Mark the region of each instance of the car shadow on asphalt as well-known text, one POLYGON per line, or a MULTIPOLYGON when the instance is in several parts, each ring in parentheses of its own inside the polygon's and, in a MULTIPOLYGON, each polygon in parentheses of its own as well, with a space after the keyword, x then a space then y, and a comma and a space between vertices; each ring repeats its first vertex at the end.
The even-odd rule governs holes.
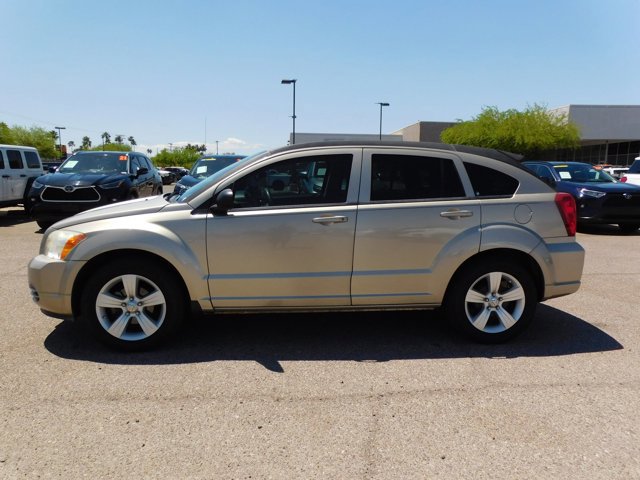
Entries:
POLYGON ((546 305, 539 305, 533 325, 525 333, 508 343, 496 345, 475 344, 448 329, 439 312, 418 312, 303 313, 271 315, 225 315, 193 319, 181 334, 166 346, 148 352, 128 353, 113 351, 86 337, 78 327, 70 322, 61 322, 46 339, 44 345, 53 354, 62 358, 109 364, 144 365, 178 364, 221 361, 253 361, 274 372, 285 372, 281 361, 335 361, 384 362, 394 360, 462 358, 504 358, 560 356, 623 349, 622 345, 602 330, 570 314, 546 305))
MULTIPOLYGON (((0 209, 0 227, 8 227, 13 226, 18 224, 27 223, 33 221, 25 212, 23 209, 0 209)), ((38 228, 36 224, 37 230, 38 228)))

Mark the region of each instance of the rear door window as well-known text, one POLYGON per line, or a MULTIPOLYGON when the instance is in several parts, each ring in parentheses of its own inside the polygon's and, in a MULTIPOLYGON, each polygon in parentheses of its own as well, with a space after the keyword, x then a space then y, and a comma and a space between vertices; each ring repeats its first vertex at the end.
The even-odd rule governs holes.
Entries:
POLYGON ((472 163, 464 162, 464 165, 472 185, 476 197, 500 197, 507 196, 509 197, 514 195, 519 185, 519 181, 512 177, 504 173, 492 168, 472 163))
POLYGON ((465 192, 456 168, 451 159, 399 154, 373 154, 371 164, 371 201, 393 201, 427 199, 461 197, 465 197, 465 192))

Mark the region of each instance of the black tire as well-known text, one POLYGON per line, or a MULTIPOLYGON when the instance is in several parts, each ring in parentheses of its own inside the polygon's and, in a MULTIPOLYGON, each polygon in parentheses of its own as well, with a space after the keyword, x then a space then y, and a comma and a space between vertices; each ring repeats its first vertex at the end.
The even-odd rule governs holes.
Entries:
POLYGON ((455 275, 447 291, 443 311, 450 325, 463 334, 478 342, 485 343, 500 343, 510 339, 524 331, 534 318, 538 297, 534 281, 528 270, 514 263, 503 260, 492 261, 483 259, 465 267, 455 275))
POLYGON ((36 220, 37 225, 44 231, 45 230, 49 227, 54 223, 56 223, 52 221, 36 220))
POLYGON ((621 232, 625 234, 630 234, 636 232, 640 227, 640 223, 625 223, 623 224, 618 224, 618 227, 621 232))
POLYGON ((89 332, 100 341, 108 346, 127 351, 144 350, 159 345, 176 333, 187 313, 187 303, 180 284, 174 277, 175 273, 155 264, 142 264, 134 258, 125 258, 115 263, 103 265, 90 277, 82 293, 81 300, 81 320, 89 332))

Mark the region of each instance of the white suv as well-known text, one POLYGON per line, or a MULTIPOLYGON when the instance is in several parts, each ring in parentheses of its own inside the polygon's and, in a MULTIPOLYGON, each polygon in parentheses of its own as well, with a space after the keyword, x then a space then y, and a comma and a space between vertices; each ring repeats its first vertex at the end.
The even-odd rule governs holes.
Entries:
POLYGON ((39 176, 43 175, 43 170, 42 163, 37 150, 33 147, 9 145, 0 144, 0 207, 14 206, 20 204, 24 204, 26 196, 33 181, 39 176))

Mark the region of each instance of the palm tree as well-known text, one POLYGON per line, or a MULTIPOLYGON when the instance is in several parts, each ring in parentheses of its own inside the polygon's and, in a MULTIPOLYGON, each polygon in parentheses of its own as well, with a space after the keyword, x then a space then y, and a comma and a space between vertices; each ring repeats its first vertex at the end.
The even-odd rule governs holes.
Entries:
POLYGON ((123 142, 123 136, 121 135, 116 135, 114 138, 114 142, 118 144, 122 144, 123 142))
POLYGON ((149 148, 146 150, 149 156, 150 155, 152 154, 152 149, 149 148))
POLYGON ((135 152, 135 147, 137 144, 133 136, 129 136, 128 139, 129 142, 132 147, 132 151, 133 149, 135 152))
POLYGON ((84 150, 87 150, 91 148, 92 143, 89 137, 88 136, 84 136, 82 140, 82 147, 80 147, 84 150))
POLYGON ((103 141, 103 147, 104 149, 104 145, 110 143, 111 139, 111 137, 109 133, 105 131, 106 132, 102 133, 101 137, 103 141))
POLYGON ((73 151, 73 149, 75 146, 75 142, 73 141, 69 141, 67 145, 68 145, 69 149, 73 151))

